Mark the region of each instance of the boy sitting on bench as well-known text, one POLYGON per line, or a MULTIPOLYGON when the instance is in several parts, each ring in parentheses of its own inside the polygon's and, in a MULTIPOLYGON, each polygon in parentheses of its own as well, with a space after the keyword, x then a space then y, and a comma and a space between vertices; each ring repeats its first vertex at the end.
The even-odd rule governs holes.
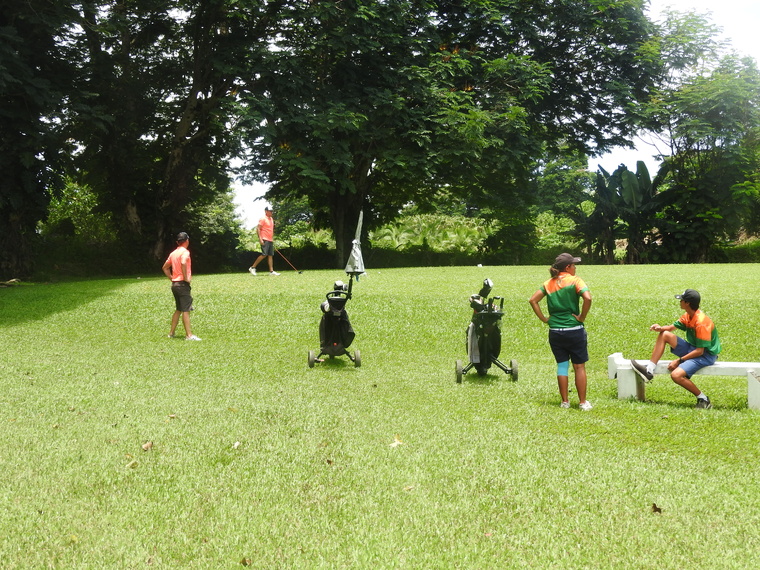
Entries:
POLYGON ((631 359, 632 368, 647 382, 652 380, 656 364, 663 354, 667 344, 678 358, 670 362, 667 367, 673 381, 693 394, 697 397, 696 408, 708 409, 712 407, 710 400, 691 380, 691 376, 703 367, 714 364, 721 349, 721 345, 717 329, 712 320, 700 309, 701 296, 696 290, 686 289, 683 293, 675 296, 680 302, 681 308, 686 312, 672 325, 651 324, 650 330, 659 333, 649 362, 643 365, 631 359), (686 331, 686 340, 673 333, 676 329, 686 331))

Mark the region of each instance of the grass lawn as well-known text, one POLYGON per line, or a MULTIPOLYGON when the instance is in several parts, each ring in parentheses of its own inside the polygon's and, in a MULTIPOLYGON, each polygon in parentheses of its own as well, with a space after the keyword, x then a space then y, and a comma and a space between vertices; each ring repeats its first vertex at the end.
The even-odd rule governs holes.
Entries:
POLYGON ((580 412, 573 393, 571 410, 561 410, 546 328, 534 316, 526 300, 549 275, 546 267, 475 267, 372 270, 357 283, 348 309, 363 359, 358 369, 345 357, 307 368, 307 351, 318 349, 319 304, 341 271, 283 272, 283 276, 197 275, 194 279, 193 331, 203 342, 166 338, 173 304, 167 280, 159 277, 28 284, 0 290, 0 565, 5 568, 140 568, 145 567, 256 568, 748 568, 760 565, 760 412, 747 410, 745 378, 696 377, 697 384, 712 398, 713 410, 694 410, 694 397, 661 375, 647 387, 647 403, 617 400, 615 380, 607 380, 606 357, 616 351, 635 358, 647 358, 655 337, 648 325, 672 323, 681 313, 673 295, 691 286, 703 294, 703 309, 717 322, 724 345, 723 360, 760 361, 758 266, 726 265, 579 267, 595 298, 587 324, 591 359, 588 364, 590 412, 580 412), (494 367, 486 378, 470 372, 461 385, 455 382, 454 361, 466 358, 464 332, 471 316, 467 298, 487 276, 495 280, 494 294, 507 297, 501 359, 520 363, 517 383, 494 367))

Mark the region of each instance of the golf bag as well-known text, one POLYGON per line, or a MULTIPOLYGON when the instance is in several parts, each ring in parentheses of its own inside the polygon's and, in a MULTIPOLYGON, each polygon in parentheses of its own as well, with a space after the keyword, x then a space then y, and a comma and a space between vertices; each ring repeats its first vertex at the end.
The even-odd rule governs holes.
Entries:
POLYGON ((361 363, 359 350, 355 351, 353 355, 347 350, 355 338, 355 333, 352 327, 345 307, 347 302, 351 298, 350 283, 347 287, 342 281, 336 281, 332 290, 326 294, 326 300, 321 303, 320 307, 322 315, 319 325, 320 351, 315 355, 314 351, 309 351, 308 358, 309 367, 313 367, 316 362, 323 362, 322 355, 331 357, 347 355, 354 363, 357 368, 361 363))
POLYGON ((456 379, 459 384, 464 374, 474 367, 480 376, 485 376, 493 363, 506 373, 511 375, 513 380, 517 380, 517 360, 512 360, 509 368, 498 359, 501 351, 501 323, 504 299, 497 296, 489 298, 494 283, 489 279, 485 279, 479 293, 470 296, 469 300, 473 313, 470 323, 466 331, 466 344, 469 363, 463 368, 460 360, 456 360, 456 379))

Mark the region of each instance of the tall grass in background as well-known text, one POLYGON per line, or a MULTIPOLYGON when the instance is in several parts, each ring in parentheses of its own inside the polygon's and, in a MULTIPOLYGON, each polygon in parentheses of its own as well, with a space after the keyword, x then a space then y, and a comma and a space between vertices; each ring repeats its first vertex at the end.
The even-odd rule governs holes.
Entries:
POLYGON ((545 267, 473 267, 373 270, 354 284, 354 297, 347 306, 362 355, 361 369, 340 357, 309 370, 306 351, 318 349, 319 304, 341 271, 283 272, 283 276, 199 275, 194 279, 193 329, 202 343, 165 338, 173 306, 167 280, 153 277, 25 285, 0 291, 0 468, 0 558, 4 567, 111 568, 161 567, 398 568, 503 568, 507 567, 608 568, 749 568, 760 563, 759 413, 746 409, 746 381, 739 378, 697 377, 698 385, 713 399, 713 410, 693 410, 693 397, 661 375, 648 387, 646 403, 616 400, 615 382, 607 379, 606 358, 612 351, 639 358, 648 356, 655 336, 646 329, 652 322, 671 323, 680 313, 674 294, 692 286, 703 294, 703 307, 719 325, 726 360, 760 361, 757 334, 760 301, 751 291, 760 273, 755 265, 579 267, 595 298, 587 325, 590 340, 589 411, 561 410, 545 326, 532 315, 527 299, 549 274, 545 267), (466 358, 464 332, 470 316, 467 299, 487 276, 495 281, 494 294, 506 297, 502 357, 520 362, 517 383, 493 367, 488 377, 471 374, 456 385, 453 361, 466 358))

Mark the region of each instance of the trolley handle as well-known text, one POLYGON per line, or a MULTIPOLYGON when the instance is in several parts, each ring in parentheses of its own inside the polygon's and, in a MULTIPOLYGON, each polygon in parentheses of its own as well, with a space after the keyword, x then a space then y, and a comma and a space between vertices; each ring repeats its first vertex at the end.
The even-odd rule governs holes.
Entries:
POLYGON ((347 300, 351 298, 351 296, 349 292, 340 290, 333 290, 335 291, 328 292, 326 295, 326 299, 334 298, 337 297, 345 297, 347 300))

